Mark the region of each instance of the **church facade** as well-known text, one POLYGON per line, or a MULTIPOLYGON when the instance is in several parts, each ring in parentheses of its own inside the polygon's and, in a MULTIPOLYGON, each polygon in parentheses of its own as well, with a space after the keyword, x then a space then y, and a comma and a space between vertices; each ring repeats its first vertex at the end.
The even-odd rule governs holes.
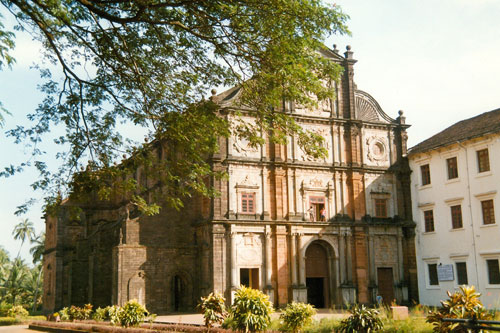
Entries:
MULTIPOLYGON (((412 220, 409 170, 406 159, 406 123, 401 111, 396 119, 390 118, 370 95, 356 88, 353 78, 355 60, 349 47, 342 57, 336 49, 322 51, 324 55, 345 67, 340 82, 333 85, 338 99, 323 102, 314 110, 302 108, 294 103, 285 103, 282 112, 287 112, 302 126, 324 136, 328 157, 315 159, 306 154, 291 136, 286 146, 267 142, 256 149, 237 137, 225 138, 219 154, 212 158, 212 168, 227 172, 228 178, 211 182, 221 195, 212 199, 193 197, 180 212, 165 207, 155 216, 142 216, 126 205, 116 207, 97 204, 83 207, 78 221, 71 217, 72 202, 64 202, 57 214, 46 216, 46 251, 44 259, 44 309, 53 310, 73 304, 91 303, 97 306, 123 303, 134 298, 156 313, 193 310, 200 297, 214 291, 222 292, 230 302, 235 288, 243 284, 267 293, 276 306, 282 306, 293 300, 311 303, 322 309, 347 303, 374 303, 378 294, 386 301, 407 302, 418 299, 414 236, 415 225, 412 220)), ((239 89, 233 88, 213 98, 230 118, 239 89)), ((251 115, 242 110, 242 120, 251 121, 251 115)))

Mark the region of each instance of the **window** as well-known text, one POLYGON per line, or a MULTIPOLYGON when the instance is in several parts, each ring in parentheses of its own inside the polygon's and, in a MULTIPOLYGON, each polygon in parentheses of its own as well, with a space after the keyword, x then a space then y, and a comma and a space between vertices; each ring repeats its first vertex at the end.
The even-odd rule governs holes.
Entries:
POLYGON ((387 216, 387 199, 374 199, 375 205, 375 217, 382 218, 386 218, 387 216))
POLYGON ((461 205, 454 205, 456 206, 451 206, 452 227, 454 229, 459 229, 463 227, 462 218, 461 205))
POLYGON ((483 172, 490 171, 489 158, 488 149, 485 149, 477 151, 478 168, 478 172, 480 173, 483 172))
POLYGON ((467 269, 466 262, 457 262, 456 265, 457 277, 457 281, 458 285, 468 285, 467 269))
POLYGON ((255 193, 245 193, 245 192, 241 194, 241 212, 244 213, 249 213, 247 214, 255 213, 255 193))
POLYGON ((259 289, 259 269, 257 268, 240 268, 240 284, 253 289, 259 289))
POLYGON ((428 211, 424 211, 425 230, 425 232, 433 232, 434 230, 434 223, 433 214, 433 210, 426 210, 428 211))
POLYGON ((429 285, 439 285, 437 269, 437 264, 433 263, 435 264, 428 264, 429 281, 429 285))
POLYGON ((421 172, 422 186, 425 185, 427 185, 431 183, 430 173, 430 169, 428 164, 424 165, 423 165, 419 168, 421 168, 421 172))
POLYGON ((493 201, 492 199, 490 200, 481 201, 482 212, 483 218, 483 224, 486 225, 491 224, 495 224, 494 208, 493 201))
POLYGON ((453 157, 446 160, 447 166, 448 175, 448 179, 453 179, 458 178, 458 173, 457 158, 455 157, 453 157))
POLYGON ((312 196, 309 198, 310 206, 309 213, 309 217, 310 221, 325 221, 326 219, 325 201, 325 197, 316 196, 312 196))
POLYGON ((485 261, 487 262, 488 278, 489 284, 500 284, 500 272, 498 259, 490 259, 485 261))

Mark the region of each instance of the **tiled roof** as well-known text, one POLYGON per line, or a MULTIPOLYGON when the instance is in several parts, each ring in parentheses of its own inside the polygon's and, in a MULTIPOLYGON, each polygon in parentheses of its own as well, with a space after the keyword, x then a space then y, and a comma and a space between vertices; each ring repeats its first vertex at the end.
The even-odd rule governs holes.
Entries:
POLYGON ((462 121, 458 122, 435 135, 411 148, 408 154, 413 154, 423 152, 444 146, 482 136, 487 134, 500 132, 500 109, 496 109, 462 121))

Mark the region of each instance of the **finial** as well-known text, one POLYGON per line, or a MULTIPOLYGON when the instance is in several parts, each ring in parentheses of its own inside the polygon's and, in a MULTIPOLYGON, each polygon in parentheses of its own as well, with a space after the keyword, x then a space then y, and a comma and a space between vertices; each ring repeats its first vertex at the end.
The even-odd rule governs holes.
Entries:
POLYGON ((354 60, 353 57, 353 52, 351 51, 351 47, 352 46, 348 45, 346 47, 346 52, 344 54, 345 58, 350 60, 354 60))
POLYGON ((399 116, 402 116, 404 112, 402 111, 404 110, 399 110, 398 112, 399 116))
POLYGON ((146 137, 145 136, 144 140, 147 144, 148 141, 148 138, 146 137))
POLYGON ((128 155, 124 154, 122 155, 123 159, 126 159, 128 157, 126 156, 128 155))
POLYGON ((215 96, 217 92, 216 89, 213 89, 211 90, 212 96, 215 96))
POLYGON ((337 45, 335 44, 333 44, 333 51, 334 53, 338 53, 337 45))

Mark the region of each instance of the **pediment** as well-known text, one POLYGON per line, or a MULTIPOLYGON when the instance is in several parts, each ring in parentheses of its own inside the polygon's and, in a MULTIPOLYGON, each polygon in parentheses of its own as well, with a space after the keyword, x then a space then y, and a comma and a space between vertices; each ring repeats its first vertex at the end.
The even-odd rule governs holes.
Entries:
POLYGON ((360 90, 355 90, 355 107, 356 111, 357 119, 369 122, 384 123, 391 123, 395 121, 384 112, 376 100, 372 96, 365 92, 360 90))

